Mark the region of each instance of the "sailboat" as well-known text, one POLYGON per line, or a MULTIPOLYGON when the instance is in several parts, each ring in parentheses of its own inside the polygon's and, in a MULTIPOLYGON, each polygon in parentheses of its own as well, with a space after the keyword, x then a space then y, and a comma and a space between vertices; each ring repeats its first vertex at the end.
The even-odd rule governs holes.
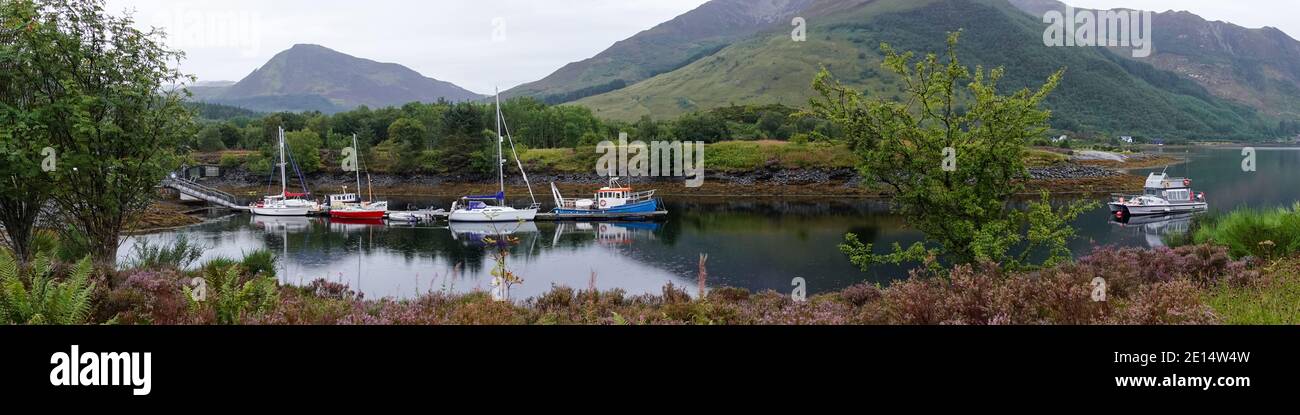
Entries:
POLYGON ((251 210, 255 215, 268 216, 308 216, 310 212, 320 209, 316 202, 303 199, 307 194, 287 193, 287 177, 286 168, 288 164, 286 160, 285 139, 285 132, 282 126, 278 132, 278 145, 280 161, 278 165, 280 170, 281 186, 281 193, 277 195, 268 195, 261 201, 252 205, 251 210))
MULTIPOLYGON (((370 201, 363 201, 358 194, 331 195, 331 207, 329 213, 332 219, 352 219, 379 220, 384 218, 388 210, 388 205, 386 201, 373 202, 373 184, 370 188, 370 201)), ((356 169, 357 191, 361 192, 360 168, 356 169)), ((358 149, 356 135, 353 133, 354 149, 358 149)))
POLYGON ((484 196, 466 196, 453 204, 448 217, 450 222, 500 222, 533 221, 540 207, 532 193, 531 186, 520 162, 507 126, 505 136, 502 135, 503 117, 500 105, 499 90, 495 100, 496 123, 498 139, 498 151, 497 155, 500 190, 497 194, 484 196), (503 144, 509 138, 518 168, 529 188, 530 197, 534 197, 532 205, 526 209, 516 209, 505 204, 504 171, 503 144))

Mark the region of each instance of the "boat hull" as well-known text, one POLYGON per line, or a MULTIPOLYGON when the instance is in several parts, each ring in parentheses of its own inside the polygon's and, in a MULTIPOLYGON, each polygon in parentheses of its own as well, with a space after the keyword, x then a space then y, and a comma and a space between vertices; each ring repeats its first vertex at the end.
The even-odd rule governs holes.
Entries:
POLYGON ((616 214, 627 213, 644 214, 656 212, 658 207, 658 199, 647 200, 606 209, 575 209, 557 208, 554 212, 558 215, 579 215, 602 214, 616 214))
POLYGON ((382 219, 386 216, 386 211, 376 210, 330 210, 330 218, 349 219, 356 219, 373 220, 382 219))
POLYGON ((1115 203, 1110 203, 1109 208, 1112 213, 1122 212, 1126 215, 1136 216, 1159 215, 1205 211, 1208 209, 1208 204, 1203 202, 1198 202, 1194 203, 1174 203, 1166 205, 1134 205, 1115 203))
POLYGON ((309 208, 305 207, 289 207, 273 208, 253 207, 251 210, 253 214, 261 216, 282 216, 286 217, 301 216, 309 216, 309 208))
POLYGON ((499 210, 485 209, 475 210, 457 209, 448 216, 449 221, 454 222, 477 222, 481 223, 502 222, 533 221, 537 213, 537 209, 511 209, 499 210))

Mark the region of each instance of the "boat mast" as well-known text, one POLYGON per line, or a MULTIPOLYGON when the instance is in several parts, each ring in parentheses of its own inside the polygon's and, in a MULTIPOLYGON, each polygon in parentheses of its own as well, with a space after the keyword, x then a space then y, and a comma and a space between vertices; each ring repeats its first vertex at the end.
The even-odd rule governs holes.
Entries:
POLYGON ((281 198, 287 198, 287 180, 286 171, 285 148, 285 133, 282 125, 279 129, 279 148, 280 164, 282 189, 281 198))
MULTIPOLYGON (((504 195, 504 167, 505 161, 503 157, 503 143, 504 139, 501 132, 501 113, 499 95, 499 89, 496 89, 495 103, 496 123, 496 128, 498 136, 498 158, 497 156, 499 174, 500 192, 504 195)), ((502 204, 504 204, 504 200, 501 200, 502 204)))
POLYGON ((360 163, 361 157, 359 152, 359 148, 357 142, 357 136, 354 132, 353 137, 354 146, 353 144, 354 156, 356 156, 358 161, 354 167, 356 170, 356 178, 357 186, 356 190, 357 198, 357 202, 360 202, 361 188, 360 167, 360 163))

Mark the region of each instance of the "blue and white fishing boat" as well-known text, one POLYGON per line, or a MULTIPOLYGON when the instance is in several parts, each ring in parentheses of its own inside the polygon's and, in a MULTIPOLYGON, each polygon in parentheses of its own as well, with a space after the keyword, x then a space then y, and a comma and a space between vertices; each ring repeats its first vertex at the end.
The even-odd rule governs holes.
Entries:
POLYGON ((641 215, 648 216, 659 212, 660 201, 654 197, 655 190, 634 192, 632 188, 619 183, 619 178, 611 178, 608 186, 601 188, 589 199, 565 199, 554 183, 550 183, 557 208, 553 211, 558 217, 571 216, 608 216, 615 217, 619 215, 641 215))

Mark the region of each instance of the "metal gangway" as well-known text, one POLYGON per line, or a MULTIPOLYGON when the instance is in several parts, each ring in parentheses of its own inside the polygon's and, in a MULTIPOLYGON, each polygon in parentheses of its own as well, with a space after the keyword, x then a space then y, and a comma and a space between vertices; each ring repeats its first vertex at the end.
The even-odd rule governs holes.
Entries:
POLYGON ((242 205, 234 195, 175 175, 173 175, 163 180, 161 186, 175 190, 184 195, 208 202, 212 204, 235 210, 249 210, 248 206, 242 205))

